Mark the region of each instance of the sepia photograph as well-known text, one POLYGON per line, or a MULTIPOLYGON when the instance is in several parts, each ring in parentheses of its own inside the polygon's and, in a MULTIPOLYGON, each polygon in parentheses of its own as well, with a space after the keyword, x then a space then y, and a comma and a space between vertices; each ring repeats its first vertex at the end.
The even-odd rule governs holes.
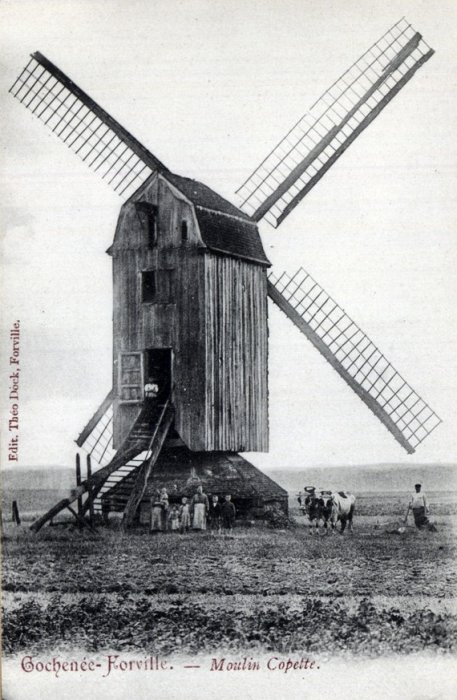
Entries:
POLYGON ((448 0, 433 6, 419 0, 251 0, 4 0, 0 5, 1 193, 1 330, 2 696, 5 700, 122 699, 230 698, 320 700, 331 692, 343 700, 453 700, 457 695, 457 279, 456 5, 448 0))

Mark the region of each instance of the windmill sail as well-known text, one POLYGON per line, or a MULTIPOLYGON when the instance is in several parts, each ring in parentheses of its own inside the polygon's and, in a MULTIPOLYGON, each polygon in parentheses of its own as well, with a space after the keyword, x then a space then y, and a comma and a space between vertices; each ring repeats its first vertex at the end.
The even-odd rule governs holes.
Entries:
POLYGON ((318 100, 269 154, 237 191, 241 199, 240 207, 256 221, 264 218, 275 227, 281 223, 347 148, 434 53, 406 20, 402 19, 392 27, 355 62, 318 100))
POLYGON ((169 171, 166 167, 125 129, 82 90, 57 67, 38 52, 33 54, 28 64, 10 89, 11 93, 49 128, 73 151, 106 181, 120 195, 127 198, 155 171, 169 171))
POLYGON ((410 453, 438 426, 441 420, 425 401, 417 394, 360 328, 308 273, 301 268, 292 277, 285 273, 276 278, 273 274, 269 274, 268 289, 269 296, 306 336, 338 373, 388 429, 399 443, 410 453))

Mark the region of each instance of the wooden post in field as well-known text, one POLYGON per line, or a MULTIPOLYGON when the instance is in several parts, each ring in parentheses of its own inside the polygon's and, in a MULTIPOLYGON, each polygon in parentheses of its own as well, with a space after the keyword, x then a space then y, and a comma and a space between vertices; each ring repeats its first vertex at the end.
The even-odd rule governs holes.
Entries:
MULTIPOLYGON (((81 474, 80 457, 79 453, 76 453, 76 485, 78 488, 81 484, 81 474)), ((79 516, 83 518, 83 510, 82 497, 80 496, 77 501, 77 511, 79 516)), ((82 526, 78 519, 78 527, 81 528, 82 526)))
POLYGON ((13 499, 12 506, 12 516, 13 522, 14 522, 18 525, 22 524, 21 523, 17 501, 13 499))
POLYGON ((91 484, 91 478, 92 474, 91 465, 91 457, 89 453, 86 458, 87 468, 87 475, 88 491, 89 513, 89 520, 91 525, 93 525, 94 517, 94 509, 93 496, 91 484))

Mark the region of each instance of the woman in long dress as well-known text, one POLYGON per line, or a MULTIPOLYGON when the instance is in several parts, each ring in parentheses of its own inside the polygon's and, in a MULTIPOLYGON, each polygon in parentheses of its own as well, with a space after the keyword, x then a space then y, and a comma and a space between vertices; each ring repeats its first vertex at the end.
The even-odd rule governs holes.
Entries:
POLYGON ((151 516, 150 531, 153 532, 163 531, 163 510, 164 510, 160 491, 157 491, 151 500, 151 516))
POLYGON ((206 530, 206 519, 209 509, 209 501, 207 495, 203 493, 203 489, 201 485, 197 489, 197 493, 193 496, 192 501, 193 517, 192 528, 195 530, 206 530))

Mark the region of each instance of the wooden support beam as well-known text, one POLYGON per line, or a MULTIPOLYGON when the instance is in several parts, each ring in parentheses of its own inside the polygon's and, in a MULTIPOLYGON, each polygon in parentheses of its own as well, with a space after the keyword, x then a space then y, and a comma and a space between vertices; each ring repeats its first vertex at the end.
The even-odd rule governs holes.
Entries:
MULTIPOLYGON (((127 439, 121 448, 116 454, 110 463, 95 473, 91 478, 91 485, 94 498, 98 489, 100 489, 107 477, 113 472, 125 463, 139 454, 144 449, 142 443, 137 443, 129 446, 129 440, 127 439)), ((33 531, 38 532, 44 524, 62 510, 66 508, 80 496, 88 492, 88 485, 87 480, 81 482, 80 486, 74 489, 70 497, 61 500, 48 511, 34 522, 29 528, 33 531)))
POLYGON ((91 457, 89 453, 86 458, 87 472, 87 477, 86 479, 88 487, 88 497, 87 502, 88 500, 89 520, 90 524, 93 525, 94 519, 94 510, 93 493, 91 480, 92 474, 91 461, 91 457))
POLYGON ((18 526, 21 525, 21 521, 19 513, 18 504, 16 500, 13 500, 12 505, 12 519, 18 526))
POLYGON ((98 537, 96 530, 76 511, 69 505, 65 506, 72 514, 74 516, 78 523, 81 529, 85 527, 87 527, 94 535, 98 537))
POLYGON ((166 438, 173 421, 174 415, 174 411, 167 401, 163 409, 152 438, 149 448, 151 452, 149 459, 144 462, 139 469, 138 474, 133 487, 131 491, 126 505, 122 524, 124 529, 132 525, 137 511, 145 492, 150 474, 157 460, 166 438))
POLYGON ((70 505, 74 499, 66 498, 60 501, 56 504, 50 509, 42 516, 32 523, 30 527, 32 531, 38 532, 41 528, 46 522, 51 520, 59 513, 70 505))
MULTIPOLYGON (((81 472, 80 457, 79 453, 76 453, 76 487, 79 487, 81 484, 81 472)), ((83 509, 82 496, 79 496, 77 500, 77 508, 78 514, 82 519, 83 513, 83 509)), ((81 524, 79 521, 79 525, 81 528, 81 524)))
POLYGON ((397 426, 376 400, 357 382, 350 375, 340 363, 321 339, 275 287, 269 280, 268 282, 268 294, 273 301, 309 340, 329 363, 367 406, 386 427, 406 451, 411 454, 415 452, 414 448, 405 438, 397 426))

